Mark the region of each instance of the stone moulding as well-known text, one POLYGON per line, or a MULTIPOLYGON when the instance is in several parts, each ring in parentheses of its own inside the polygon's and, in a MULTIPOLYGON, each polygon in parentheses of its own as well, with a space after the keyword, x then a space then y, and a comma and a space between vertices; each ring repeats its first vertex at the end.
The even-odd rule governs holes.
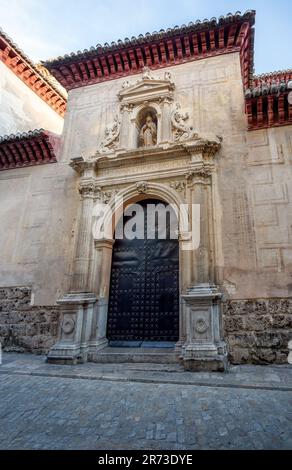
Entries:
MULTIPOLYGON (((124 149, 117 149, 112 152, 111 155, 103 154, 99 151, 93 156, 88 159, 88 162, 96 162, 97 165, 104 162, 111 162, 119 158, 125 159, 135 157, 145 158, 154 156, 158 156, 162 154, 168 155, 172 154, 175 155, 201 153, 208 157, 213 157, 221 148, 222 139, 218 137, 214 137, 206 138, 197 136, 198 138, 182 142, 172 142, 147 148, 143 147, 126 150, 124 149)), ((70 162, 76 162, 77 162, 78 157, 70 162)), ((70 165, 73 166, 73 163, 70 165)))

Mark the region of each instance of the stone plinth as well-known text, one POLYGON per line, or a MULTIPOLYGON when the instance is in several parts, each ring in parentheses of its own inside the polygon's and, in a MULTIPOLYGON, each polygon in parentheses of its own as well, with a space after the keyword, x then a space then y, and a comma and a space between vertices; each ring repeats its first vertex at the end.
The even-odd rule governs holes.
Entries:
POLYGON ((182 348, 181 360, 184 366, 187 370, 200 371, 204 370, 217 371, 224 371, 227 367, 227 351, 226 346, 222 339, 220 303, 221 295, 216 286, 212 286, 207 284, 202 284, 191 287, 182 297, 184 302, 183 307, 185 316, 186 334, 186 341, 182 348))
POLYGON ((59 337, 60 339, 51 349, 46 360, 50 363, 82 363, 87 361, 92 334, 92 327, 95 322, 96 308, 96 297, 90 293, 69 293, 57 302, 61 305, 61 321, 59 337))

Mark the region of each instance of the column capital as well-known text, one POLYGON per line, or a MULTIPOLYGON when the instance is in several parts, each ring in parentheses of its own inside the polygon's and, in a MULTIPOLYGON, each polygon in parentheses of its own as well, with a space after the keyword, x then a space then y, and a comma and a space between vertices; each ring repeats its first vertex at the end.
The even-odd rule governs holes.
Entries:
POLYGON ((87 177, 89 178, 85 178, 81 179, 78 190, 82 198, 98 198, 101 194, 101 188, 97 183, 94 177, 87 177))

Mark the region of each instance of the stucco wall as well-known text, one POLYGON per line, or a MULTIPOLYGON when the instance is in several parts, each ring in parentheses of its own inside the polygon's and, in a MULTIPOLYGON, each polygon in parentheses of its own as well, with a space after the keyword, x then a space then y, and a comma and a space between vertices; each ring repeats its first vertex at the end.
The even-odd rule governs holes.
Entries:
POLYGON ((53 305, 58 297, 68 288, 68 276, 74 243, 74 234, 76 218, 78 213, 78 197, 75 172, 66 165, 56 163, 48 165, 4 171, 0 173, 0 265, 0 287, 27 286, 32 287, 33 303, 39 305, 53 305))
MULTIPOLYGON (((223 137, 222 149, 217 157, 217 175, 215 179, 214 210, 216 221, 216 263, 219 282, 224 286, 227 298, 240 299, 282 297, 290 296, 292 285, 291 279, 292 245, 291 235, 292 197, 291 177, 292 147, 291 126, 247 133, 239 58, 236 53, 168 68, 176 85, 175 100, 180 102, 183 110, 189 112, 194 125, 202 135, 211 131, 223 137)), ((105 127, 110 125, 119 109, 118 93, 125 79, 119 79, 70 91, 64 131, 63 149, 59 158, 62 163, 43 167, 2 172, 0 176, 0 188, 1 200, 0 217, 2 221, 0 236, 2 256, 0 285, 35 285, 37 299, 50 302, 63 290, 65 269, 58 256, 63 260, 72 248, 72 221, 77 215, 76 175, 66 164, 72 157, 93 155, 104 136, 105 127), (52 280, 46 281, 51 272, 52 280), (45 269, 49 262, 50 270, 45 269)), ((164 69, 153 73, 154 78, 163 76, 164 69)), ((140 77, 130 77, 130 83, 135 83, 140 77)))
POLYGON ((43 128, 58 134, 62 134, 63 124, 64 120, 39 97, 24 83, 5 65, 0 60, 0 136, 8 135, 19 132, 25 132, 36 129, 43 128))
MULTIPOLYGON (((292 176, 292 147, 291 126, 259 131, 247 132, 247 128, 239 55, 234 53, 211 58, 167 68, 175 85, 175 100, 181 103, 182 110, 188 111, 194 126, 201 135, 211 133, 223 136, 222 148, 217 158, 217 175, 214 179, 215 186, 214 197, 214 216, 216 220, 216 263, 219 283, 224 286, 227 297, 236 299, 286 297, 292 294, 291 272, 292 244, 290 223, 292 207, 292 186, 288 184, 292 176)), ((69 100, 64 132, 65 139, 62 157, 64 161, 82 154, 86 157, 94 154, 104 137, 105 127, 111 124, 119 109, 118 93, 121 89, 124 79, 119 79, 74 90, 69 93, 69 100)), ((165 69, 152 72, 154 78, 163 77, 165 69)), ((130 84, 134 84, 141 76, 129 77, 130 84)))
MULTIPOLYGON (((169 68, 175 87, 175 101, 180 102, 183 111, 188 111, 194 126, 202 136, 211 132, 223 136, 222 148, 217 156, 217 171, 214 177, 214 206, 216 253, 215 260, 218 282, 224 291, 224 326, 233 362, 283 362, 287 349, 288 332, 291 327, 291 301, 287 313, 282 299, 292 296, 291 270, 292 258, 291 221, 292 211, 292 126, 251 132, 247 131, 239 56, 233 53, 225 56, 211 58, 169 68)), ((105 127, 110 125, 119 110, 118 94, 124 82, 123 78, 70 91, 65 123, 62 148, 58 164, 0 172, 0 258, 0 287, 28 286, 32 287, 32 304, 50 306, 68 289, 79 203, 79 196, 76 188, 79 178, 68 165, 70 158, 82 156, 88 157, 94 154, 104 137, 105 127)), ((153 72, 153 77, 163 77, 165 69, 153 72)), ((129 77, 130 84, 135 83, 140 77, 129 77)))

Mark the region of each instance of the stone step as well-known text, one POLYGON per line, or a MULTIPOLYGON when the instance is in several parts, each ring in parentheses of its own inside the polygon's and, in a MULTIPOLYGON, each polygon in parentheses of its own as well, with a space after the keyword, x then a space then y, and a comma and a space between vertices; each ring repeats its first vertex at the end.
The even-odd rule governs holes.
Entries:
POLYGON ((167 364, 174 364, 179 362, 178 355, 173 349, 161 348, 127 348, 109 347, 104 348, 106 349, 101 350, 90 356, 90 361, 97 363, 144 363, 167 364))

